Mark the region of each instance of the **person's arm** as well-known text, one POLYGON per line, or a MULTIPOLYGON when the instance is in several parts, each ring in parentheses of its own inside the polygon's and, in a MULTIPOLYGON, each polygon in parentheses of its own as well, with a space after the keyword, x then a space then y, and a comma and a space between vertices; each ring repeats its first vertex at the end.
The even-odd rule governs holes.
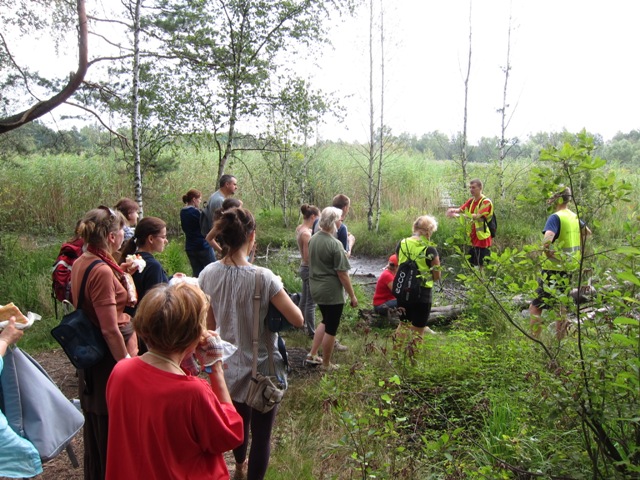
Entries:
POLYGON ((338 277, 342 285, 350 298, 350 305, 354 308, 358 306, 358 302, 353 289, 350 279, 349 272, 347 271, 336 271, 338 277))
POLYGON ((440 265, 440 260, 438 255, 436 255, 431 261, 431 272, 433 280, 436 281, 440 280, 441 276, 440 265))
POLYGON ((551 230, 547 230, 544 234, 543 243, 543 250, 547 258, 555 258, 555 254, 551 247, 552 244, 555 237, 556 233, 551 230))
POLYGON ((196 356, 201 364, 205 367, 210 367, 211 372, 207 372, 209 376, 211 387, 214 394, 221 403, 232 403, 224 377, 224 372, 222 366, 222 361, 224 350, 222 343, 218 334, 211 330, 207 330, 203 335, 195 351, 196 356))
POLYGON ((591 230, 585 225, 581 228, 580 232, 581 238, 581 242, 582 246, 585 242, 586 240, 586 237, 592 234, 591 230))
POLYGON ((129 353, 127 350, 124 339, 118 327, 117 318, 117 311, 115 303, 114 304, 101 306, 93 306, 100 326, 100 329, 105 340, 114 359, 118 361, 126 357, 129 353))
POLYGON ((222 361, 218 361, 211 366, 211 373, 208 374, 212 390, 214 394, 218 399, 222 403, 233 403, 231 398, 225 381, 222 361))
POLYGON ((207 235, 205 239, 209 243, 216 253, 222 253, 222 249, 221 247, 215 239, 214 235, 214 231, 212 228, 207 235))
POLYGON ((9 346, 15 343, 23 336, 24 332, 16 328, 15 323, 15 317, 11 316, 9 319, 8 324, 0 334, 0 356, 4 357, 9 346))
POLYGON ((272 304, 276 307, 290 324, 296 327, 302 327, 304 324, 304 319, 301 310, 293 302, 284 289, 280 289, 270 300, 272 304))

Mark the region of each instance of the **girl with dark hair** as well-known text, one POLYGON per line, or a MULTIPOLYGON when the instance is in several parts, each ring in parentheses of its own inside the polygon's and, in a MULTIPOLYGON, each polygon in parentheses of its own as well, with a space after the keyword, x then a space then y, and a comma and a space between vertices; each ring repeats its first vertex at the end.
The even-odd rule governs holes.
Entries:
POLYGON ((312 230, 314 222, 319 218, 319 209, 313 205, 303 204, 300 209, 303 216, 303 221, 296 229, 296 240, 301 256, 301 260, 299 270, 299 274, 302 280, 302 290, 299 305, 304 317, 304 323, 308 336, 313 337, 315 333, 315 304, 311 296, 309 284, 309 262, 308 245, 312 235, 312 230))
MULTIPOLYGON (((227 253, 221 260, 207 266, 202 272, 198 280, 201 288, 211 299, 208 322, 208 328, 214 330, 219 326, 221 338, 235 345, 238 349, 227 361, 224 369, 226 382, 236 409, 244 420, 244 443, 234 450, 236 465, 235 479, 260 480, 264 478, 269 463, 271 434, 278 407, 264 414, 254 410, 245 403, 251 379, 253 354, 252 337, 254 318, 253 300, 257 274, 261 275, 260 309, 259 318, 264 320, 271 302, 293 326, 299 327, 303 326, 303 316, 283 288, 281 280, 270 270, 256 267, 247 261, 247 256, 255 244, 256 226, 253 214, 242 208, 233 208, 222 213, 213 226, 214 235, 220 237, 228 249, 227 253), (249 434, 251 434, 251 449, 247 460, 249 434)), ((269 375, 269 361, 266 341, 270 342, 276 376, 286 386, 285 366, 277 346, 277 334, 266 331, 266 323, 260 322, 258 339, 258 372, 269 375)))
POLYGON ((138 204, 133 200, 128 198, 122 198, 117 203, 114 208, 121 213, 122 213, 126 221, 124 229, 124 241, 127 241, 134 236, 135 228, 139 216, 138 212, 139 208, 138 204))
POLYGON ((194 277, 198 277, 201 271, 209 264, 215 261, 215 255, 211 246, 205 239, 200 227, 200 205, 202 198, 201 192, 195 189, 190 189, 186 194, 182 196, 182 200, 185 205, 181 210, 180 215, 182 229, 185 234, 185 249, 191 265, 194 277))
MULTIPOLYGON (((137 270, 132 275, 137 291, 139 303, 148 291, 153 287, 160 283, 168 283, 169 279, 167 275, 159 261, 155 259, 154 254, 163 252, 168 242, 167 238, 166 223, 158 217, 145 217, 138 224, 135 231, 134 237, 129 240, 122 249, 122 262, 129 255, 133 254, 138 255, 144 260, 145 265, 142 271, 137 270)), ((140 353, 145 353, 147 349, 140 337, 138 340, 140 353)), ((136 307, 126 311, 133 317, 136 312, 136 307)))
POLYGON ((83 432, 84 440, 84 478, 103 479, 105 475, 107 446, 108 416, 105 393, 107 381, 112 370, 118 361, 137 354, 137 339, 132 327, 129 316, 124 310, 127 305, 131 306, 135 305, 135 287, 129 283, 130 278, 116 262, 113 256, 121 247, 124 236, 125 217, 119 212, 103 206, 88 212, 78 226, 78 232, 83 238, 87 250, 74 262, 71 277, 71 292, 74 305, 77 309, 79 298, 83 297, 81 308, 88 317, 101 331, 108 346, 108 350, 104 358, 96 365, 88 369, 78 370, 79 397, 85 420, 83 432), (85 288, 81 295, 80 290, 85 274, 91 266, 85 288))

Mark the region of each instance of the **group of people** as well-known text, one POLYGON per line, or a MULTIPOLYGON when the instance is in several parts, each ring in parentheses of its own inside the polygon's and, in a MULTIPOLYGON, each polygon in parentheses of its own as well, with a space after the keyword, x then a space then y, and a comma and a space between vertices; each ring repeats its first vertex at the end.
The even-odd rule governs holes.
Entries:
MULTIPOLYGON (((410 322, 410 329, 423 334, 430 315, 433 282, 440 279, 439 258, 436 248, 430 241, 431 236, 437 229, 436 218, 426 215, 414 221, 412 237, 400 241, 394 254, 389 257, 387 265, 377 281, 373 300, 374 312, 385 315, 390 309, 399 308, 401 321, 410 322), (406 305, 399 304, 393 289, 393 283, 399 265, 409 260, 416 260, 421 277, 420 298, 418 304, 406 305)), ((543 229, 543 251, 545 256, 535 298, 529 305, 531 333, 538 338, 542 328, 542 310, 553 306, 554 290, 559 287, 566 291, 572 271, 578 268, 582 247, 591 230, 568 207, 572 197, 571 189, 561 185, 547 201, 549 216, 543 229)), ((471 197, 461 206, 447 209, 447 217, 465 215, 468 219, 466 226, 470 244, 466 253, 469 264, 482 270, 490 254, 492 236, 488 225, 494 213, 494 206, 490 199, 483 195, 483 182, 479 179, 472 179, 469 184, 471 197)), ((560 318, 556 323, 556 335, 560 340, 566 334, 567 324, 562 311, 560 318)))
MULTIPOLYGON (((137 212, 101 206, 91 210, 78 222, 77 233, 84 242, 84 252, 74 263, 71 276, 71 297, 101 331, 109 350, 103 359, 91 368, 78 371, 80 404, 84 415, 84 471, 87 479, 156 478, 230 478, 222 453, 232 449, 236 464, 234 479, 264 479, 269 462, 271 435, 278 408, 262 414, 245 403, 252 374, 253 352, 254 293, 257 275, 261 276, 259 318, 265 318, 271 302, 291 324, 314 338, 305 363, 329 371, 339 368, 331 362, 346 297, 353 308, 359 304, 349 277, 349 257, 355 241, 344 223, 351 201, 346 195, 337 195, 323 211, 312 205, 301 205, 302 221, 295 233, 300 255, 301 299, 296 307, 274 272, 251 264, 256 241, 255 216, 233 197, 238 185, 234 176, 224 175, 206 208, 212 214, 212 228, 205 236, 200 227, 201 192, 191 189, 183 196, 182 227, 187 238, 185 247, 198 284, 171 280, 153 254, 162 252, 168 243, 166 223, 157 217, 145 217, 136 224, 137 212), (220 338, 234 345, 237 351, 224 360, 220 338), (131 254, 145 261, 144 268, 130 258, 131 254), (136 226, 125 243, 125 228, 136 226), (316 326, 315 305, 323 317, 316 326), (199 370, 207 374, 209 382, 198 376, 199 370)), ((400 240, 377 284, 373 305, 378 313, 401 306, 401 325, 419 334, 425 333, 431 310, 433 285, 440 277, 440 257, 431 238, 438 226, 435 217, 423 214, 414 221, 411 236, 400 240), (398 266, 413 259, 420 272, 420 299, 410 305, 399 305, 391 290, 398 266)), ((541 310, 549 305, 550 284, 565 281, 574 267, 584 238, 591 231, 567 208, 572 192, 565 187, 548 201, 553 211, 544 228, 545 261, 537 297, 530 305, 532 329, 539 334, 541 310)), ((492 202, 482 195, 482 183, 476 179, 470 181, 471 198, 461 207, 448 210, 448 216, 469 215, 470 262, 481 268, 487 260, 492 237, 485 231, 487 217, 493 214, 492 202)), ((258 338, 258 372, 269 375, 271 350, 277 378, 286 386, 286 371, 276 338, 261 321, 258 338)), ((0 352, 19 337, 11 324, 0 336, 0 352)), ((558 324, 558 336, 564 328, 558 324)))
MULTIPOLYGON (((78 233, 84 241, 84 252, 74 263, 71 276, 71 295, 74 305, 82 298, 82 309, 95 325, 99 327, 108 347, 106 356, 92 368, 78 371, 80 404, 84 415, 84 478, 96 479, 147 478, 230 478, 222 453, 232 449, 236 464, 234 479, 263 479, 269 462, 271 434, 278 408, 262 414, 245 404, 252 371, 253 298, 256 275, 261 274, 260 318, 265 318, 271 302, 295 327, 303 327, 303 315, 286 293, 280 279, 269 270, 251 265, 256 233, 255 218, 237 199, 225 198, 220 206, 213 210, 213 229, 203 236, 197 221, 200 244, 187 237, 187 252, 197 280, 197 286, 186 280, 182 273, 169 278, 154 254, 163 251, 167 244, 166 223, 157 217, 146 217, 137 222, 130 240, 124 241, 128 218, 118 210, 103 206, 89 211, 78 224, 78 233), (219 338, 236 346, 235 352, 222 362, 223 351, 219 338), (204 255, 205 243, 214 251, 212 244, 216 244, 215 255, 204 255), (200 371, 207 374, 209 382, 197 376, 200 371), (86 273, 87 277, 84 292, 79 291, 86 273)), ((259 325, 257 367, 264 376, 269 374, 268 350, 272 350, 276 373, 282 384, 286 385, 286 370, 277 346, 277 336, 259 325)), ((191 210, 199 214, 200 193, 191 189, 183 198, 186 205, 181 214, 183 229, 196 233, 196 219, 191 210)), ((237 187, 235 177, 221 179, 221 191, 230 195, 237 187)))

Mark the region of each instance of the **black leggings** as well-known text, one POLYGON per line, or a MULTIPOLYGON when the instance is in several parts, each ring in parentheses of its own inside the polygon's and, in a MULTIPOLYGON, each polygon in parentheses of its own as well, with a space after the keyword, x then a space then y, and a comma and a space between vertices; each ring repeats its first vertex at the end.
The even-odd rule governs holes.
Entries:
POLYGON ((242 417, 244 425, 244 440, 242 445, 233 450, 233 452, 236 463, 242 463, 246 459, 249 440, 249 434, 251 431, 251 449, 249 454, 248 471, 247 480, 262 480, 266 473, 270 457, 270 442, 272 430, 274 425, 278 406, 266 413, 261 413, 253 409, 246 404, 232 401, 239 415, 242 417))
POLYGON ((318 306, 321 312, 322 316, 322 322, 325 326, 325 333, 336 337, 337 332, 340 322, 342 313, 344 308, 344 304, 324 305, 319 304, 318 306))
POLYGON ((409 306, 405 306, 405 311, 401 315, 400 320, 410 322, 414 327, 418 328, 422 328, 426 326, 428 322, 430 316, 430 312, 432 307, 432 303, 419 303, 409 306))

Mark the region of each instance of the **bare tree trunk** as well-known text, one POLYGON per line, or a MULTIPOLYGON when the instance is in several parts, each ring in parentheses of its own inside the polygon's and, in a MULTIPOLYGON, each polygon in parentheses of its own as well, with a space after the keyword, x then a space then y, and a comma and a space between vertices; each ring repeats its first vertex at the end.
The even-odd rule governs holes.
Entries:
POLYGON ((59 93, 47 100, 39 102, 27 110, 22 112, 0 120, 0 134, 8 132, 45 115, 66 101, 79 87, 82 83, 86 74, 88 67, 88 31, 87 18, 84 0, 77 0, 76 5, 78 16, 78 46, 79 56, 78 69, 75 73, 71 75, 69 82, 59 93))
POLYGON ((469 5, 469 42, 468 59, 466 75, 464 82, 464 105, 463 128, 461 143, 460 159, 462 171, 462 185, 464 191, 467 185, 467 164, 468 160, 467 143, 468 104, 468 96, 470 73, 471 69, 472 47, 472 1, 470 0, 469 5))
POLYGON ((373 219, 374 189, 373 182, 374 178, 375 146, 374 115, 374 99, 373 68, 373 0, 370 0, 370 27, 369 44, 370 50, 369 61, 370 73, 369 77, 370 111, 370 130, 368 160, 367 196, 368 196, 367 226, 369 231, 373 231, 373 219))
POLYGON ((499 110, 501 115, 501 133, 499 145, 499 158, 498 185, 501 198, 504 199, 506 194, 505 179, 504 181, 505 171, 505 167, 504 165, 507 154, 507 147, 506 130, 508 126, 507 115, 507 109, 509 106, 507 103, 508 82, 511 68, 510 61, 511 36, 512 28, 512 16, 510 11, 507 44, 507 53, 506 64, 503 70, 504 76, 503 97, 502 108, 499 110))
POLYGON ((380 0, 380 26, 381 70, 380 107, 380 123, 379 146, 379 153, 377 173, 376 202, 376 210, 375 231, 378 232, 381 212, 381 193, 384 146, 384 108, 385 76, 384 47, 384 15, 383 0, 380 0))
POLYGON ((140 217, 144 217, 142 187, 141 161, 140 152, 139 119, 139 104, 140 100, 139 95, 140 57, 140 13, 142 0, 136 0, 133 18, 134 38, 133 72, 132 91, 132 114, 131 118, 133 150, 134 156, 134 171, 135 197, 140 209, 140 217))

